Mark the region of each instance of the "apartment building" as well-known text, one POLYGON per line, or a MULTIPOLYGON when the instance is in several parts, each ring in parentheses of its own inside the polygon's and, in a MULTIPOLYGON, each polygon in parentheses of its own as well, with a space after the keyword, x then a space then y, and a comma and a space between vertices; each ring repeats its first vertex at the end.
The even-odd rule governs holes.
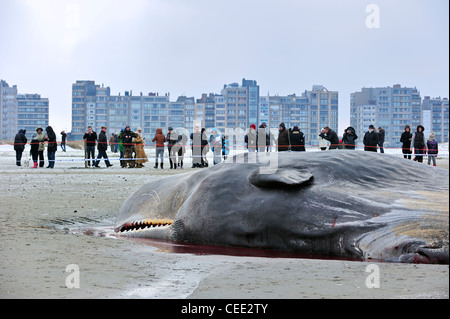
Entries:
POLYGON ((422 122, 426 130, 425 135, 428 136, 431 132, 435 133, 436 142, 440 143, 449 142, 449 102, 448 98, 432 98, 428 96, 425 96, 422 102, 422 122))
POLYGON ((409 125, 413 128, 422 123, 422 104, 420 92, 415 88, 409 87, 402 87, 399 83, 391 87, 364 88, 359 92, 351 93, 350 100, 350 124, 354 127, 359 138, 357 142, 362 145, 362 138, 370 125, 381 127, 385 130, 385 147, 401 147, 400 137, 404 130, 405 125, 409 125))
POLYGON ((128 124, 134 130, 138 127, 142 128, 148 142, 158 128, 162 128, 165 133, 168 127, 179 128, 185 128, 187 132, 192 132, 194 124, 208 129, 217 128, 220 132, 230 134, 241 134, 247 130, 251 124, 259 125, 264 121, 275 134, 280 123, 284 122, 287 127, 299 126, 305 134, 307 144, 318 145, 318 135, 322 127, 327 126, 337 129, 338 121, 338 91, 328 91, 323 85, 314 85, 311 91, 306 90, 299 97, 295 94, 284 96, 259 96, 259 87, 256 81, 243 79, 242 84, 232 83, 224 86, 220 94, 211 93, 202 95, 197 100, 193 97, 179 96, 176 101, 170 101, 170 94, 160 95, 156 93, 133 95, 133 91, 125 91, 125 95, 111 95, 110 88, 99 85, 92 81, 78 81, 72 85, 72 140, 81 140, 88 125, 98 131, 103 124, 108 127, 109 132, 117 133, 128 124))
POLYGON ((298 126, 305 135, 305 143, 308 145, 318 145, 318 135, 323 127, 328 126, 337 132, 339 119, 338 108, 339 108, 338 99, 339 95, 337 91, 330 91, 322 85, 314 85, 311 90, 306 90, 300 95, 293 94, 285 96, 281 96, 277 95, 273 96, 260 97, 260 108, 261 122, 266 122, 268 127, 274 129, 278 128, 280 123, 284 123, 286 127, 291 127, 298 126))
POLYGON ((1 79, 0 84, 0 139, 9 141, 14 140, 15 136, 20 129, 24 129, 27 131, 26 135, 29 139, 39 125, 45 129, 49 124, 49 99, 41 97, 41 95, 37 94, 18 93, 17 85, 9 86, 7 82, 1 79))

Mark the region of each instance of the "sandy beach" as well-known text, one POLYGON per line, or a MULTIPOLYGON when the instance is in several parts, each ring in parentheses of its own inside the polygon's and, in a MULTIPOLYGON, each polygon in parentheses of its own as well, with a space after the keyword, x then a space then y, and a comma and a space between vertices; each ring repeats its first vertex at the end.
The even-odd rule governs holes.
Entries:
MULTIPOLYGON (((1 201, 0 214, 1 250, 0 273, 0 298, 7 298, 192 298, 272 299, 285 298, 360 298, 367 299, 402 298, 449 298, 449 265, 423 265, 388 263, 373 263, 352 261, 227 255, 202 251, 186 252, 168 243, 145 243, 116 238, 112 232, 115 217, 124 200, 145 183, 191 170, 154 170, 152 160, 142 169, 121 169, 116 157, 111 157, 114 167, 106 169, 102 161, 100 169, 85 169, 79 151, 57 152, 57 162, 54 169, 22 167, 15 166, 14 152, 4 146, 0 151, 0 187, 1 201), (373 287, 370 280, 374 264, 379 271, 379 287, 373 287), (71 279, 75 268, 79 270, 79 287, 71 279)), ((438 166, 448 168, 448 156, 438 160, 438 166)))

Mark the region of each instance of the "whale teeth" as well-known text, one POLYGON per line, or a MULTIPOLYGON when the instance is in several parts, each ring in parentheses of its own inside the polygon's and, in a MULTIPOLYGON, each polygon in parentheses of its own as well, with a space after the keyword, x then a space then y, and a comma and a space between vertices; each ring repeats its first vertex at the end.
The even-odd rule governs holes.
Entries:
POLYGON ((171 225, 173 222, 173 220, 167 219, 152 219, 150 220, 146 220, 134 221, 130 223, 127 223, 123 225, 116 230, 118 232, 128 232, 137 231, 141 229, 145 229, 156 228, 171 225))

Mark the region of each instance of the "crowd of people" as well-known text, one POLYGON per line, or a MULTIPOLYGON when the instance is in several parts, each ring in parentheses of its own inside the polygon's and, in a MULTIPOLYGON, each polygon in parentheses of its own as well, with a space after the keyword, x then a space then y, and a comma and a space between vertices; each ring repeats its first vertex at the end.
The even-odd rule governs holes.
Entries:
POLYGON ((429 166, 433 160, 433 166, 436 166, 436 158, 438 154, 438 143, 435 138, 435 134, 433 133, 430 134, 427 140, 425 138, 425 133, 424 135, 425 128, 421 125, 418 126, 415 133, 413 134, 409 125, 406 125, 404 131, 401 136, 400 141, 402 144, 402 153, 404 154, 404 158, 411 160, 412 158, 412 148, 414 148, 414 154, 415 156, 413 160, 418 162, 423 163, 423 158, 425 154, 428 154, 428 164, 429 166))
MULTIPOLYGON (((145 143, 141 128, 137 128, 135 133, 128 124, 119 134, 112 133, 108 141, 106 133, 108 128, 102 125, 101 132, 97 135, 90 125, 83 137, 85 145, 85 167, 99 167, 100 162, 103 158, 107 168, 113 166, 108 159, 107 150, 109 144, 113 153, 120 152, 120 164, 122 168, 142 168, 149 161, 144 149, 145 143), (97 149, 97 157, 94 156, 97 149)), ((250 152, 271 152, 273 147, 279 152, 291 151, 296 152, 305 152, 305 135, 298 126, 287 128, 283 122, 279 126, 279 133, 277 139, 267 128, 266 123, 262 123, 258 128, 253 123, 244 138, 245 148, 250 152)), ((210 150, 213 154, 213 164, 215 165, 226 159, 230 152, 230 142, 227 135, 222 135, 218 129, 213 128, 208 138, 206 134, 206 129, 195 126, 193 131, 190 135, 190 143, 192 151, 192 168, 200 168, 210 166, 206 156, 210 150)), ((162 128, 158 128, 152 140, 155 145, 155 163, 154 168, 164 168, 164 152, 167 144, 170 169, 182 169, 189 138, 184 134, 179 134, 170 126, 165 136, 162 128)), ((432 132, 426 141, 424 133, 425 128, 420 124, 413 135, 410 125, 406 125, 400 139, 403 154, 405 159, 411 159, 414 148, 414 161, 423 163, 423 157, 427 154, 429 166, 432 162, 435 167, 438 153, 438 144, 432 132)), ((44 152, 47 147, 48 168, 54 168, 57 145, 56 135, 50 125, 45 130, 41 127, 37 128, 31 139, 31 155, 33 162, 33 168, 44 167, 44 152)), ((329 127, 324 127, 319 134, 319 146, 320 150, 347 149, 356 149, 358 136, 353 126, 345 129, 341 140, 336 132, 329 127)), ((384 153, 385 130, 381 127, 377 129, 371 124, 363 137, 364 151, 377 152, 379 147, 381 153, 384 153)), ((15 135, 14 148, 16 155, 16 165, 21 166, 22 154, 27 143, 26 130, 21 130, 15 135)), ((61 135, 61 149, 65 153, 67 134, 62 130, 61 135)))
MULTIPOLYGON (((46 147, 45 143, 47 142, 47 152, 48 164, 47 168, 53 168, 55 165, 55 154, 57 150, 57 140, 55 132, 51 126, 47 126, 45 133, 43 128, 40 126, 36 129, 36 133, 32 135, 32 140, 30 141, 31 149, 30 151, 33 162, 33 168, 44 167, 45 163, 44 160, 44 152, 46 147)), ((28 141, 25 135, 27 130, 19 130, 15 137, 14 144, 14 149, 16 153, 16 165, 21 167, 21 161, 23 152, 28 141)))

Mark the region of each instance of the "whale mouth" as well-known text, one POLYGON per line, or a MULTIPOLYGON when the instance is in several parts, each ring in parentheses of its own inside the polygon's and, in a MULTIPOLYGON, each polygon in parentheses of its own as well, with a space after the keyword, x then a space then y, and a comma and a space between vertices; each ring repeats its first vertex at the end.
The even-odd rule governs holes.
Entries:
POLYGON ((148 219, 146 220, 140 220, 127 223, 125 223, 115 228, 115 232, 118 233, 126 233, 135 232, 143 230, 158 229, 167 228, 165 227, 170 226, 173 224, 173 220, 169 219, 148 219))

